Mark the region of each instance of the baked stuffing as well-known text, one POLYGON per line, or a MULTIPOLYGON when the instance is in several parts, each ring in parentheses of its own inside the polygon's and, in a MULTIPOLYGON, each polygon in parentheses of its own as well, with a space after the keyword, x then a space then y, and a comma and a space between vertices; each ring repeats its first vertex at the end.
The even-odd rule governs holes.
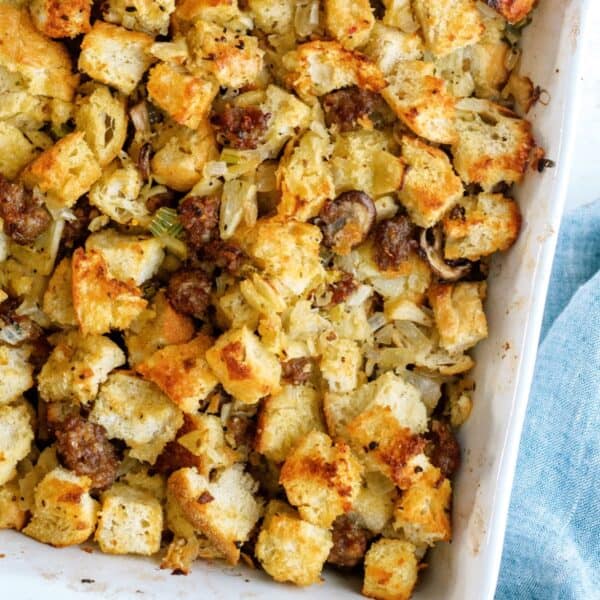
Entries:
POLYGON ((306 586, 321 581, 324 566, 363 573, 362 594, 377 599, 410 599, 430 547, 452 540, 452 477, 461 462, 456 430, 470 415, 473 389, 471 349, 488 335, 485 301, 489 257, 514 245, 522 223, 511 185, 522 182, 535 142, 523 111, 535 101, 533 83, 518 73, 518 33, 535 4, 534 0, 384 0, 380 2, 337 0, 104 0, 0 2, 0 389, 0 525, 58 547, 94 540, 102 553, 159 556, 162 568, 188 574, 200 559, 251 562, 276 580, 306 586))

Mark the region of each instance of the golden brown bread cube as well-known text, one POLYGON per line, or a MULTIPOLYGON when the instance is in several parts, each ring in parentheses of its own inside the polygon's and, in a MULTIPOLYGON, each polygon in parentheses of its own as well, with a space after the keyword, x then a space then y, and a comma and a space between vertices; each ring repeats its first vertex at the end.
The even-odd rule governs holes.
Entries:
POLYGON ((486 282, 480 283, 461 282, 454 284, 434 284, 429 291, 429 299, 440 336, 440 345, 450 353, 461 352, 474 346, 488 335, 487 322, 482 303, 486 293, 486 282))
POLYGON ((156 351, 152 356, 136 366, 136 370, 146 379, 154 383, 183 411, 187 413, 197 413, 210 393, 218 383, 218 379, 211 370, 206 360, 206 352, 212 345, 214 340, 206 335, 201 335, 184 344, 171 345, 156 351))
POLYGON ((154 61, 149 51, 154 39, 149 35, 141 32, 136 32, 98 20, 94 24, 90 32, 86 34, 82 42, 78 65, 79 69, 95 80, 115 88, 125 94, 131 94, 142 78, 145 72, 154 61))
POLYGON ((14 477, 17 463, 29 454, 34 436, 33 427, 33 412, 31 407, 26 401, 21 399, 12 404, 0 405, 0 485, 4 484, 14 477))
POLYGON ((171 15, 171 28, 174 34, 185 34, 191 29, 195 21, 201 20, 227 27, 236 30, 249 29, 253 26, 247 17, 243 18, 238 5, 238 0, 178 0, 175 12, 171 15))
POLYGON ((121 483, 115 483, 102 494, 100 513, 94 539, 99 545, 102 552, 112 554, 129 554, 152 555, 159 551, 163 526, 163 510, 159 501, 151 494, 121 483))
POLYGON ((91 0, 62 0, 58 2, 54 0, 32 0, 29 9, 34 23, 39 31, 51 38, 73 38, 90 30, 91 0))
POLYGON ((18 531, 22 529, 26 522, 27 515, 26 511, 22 508, 19 501, 20 489, 17 480, 15 479, 0 486, 0 529, 14 529, 18 531))
POLYGON ((43 192, 47 194, 49 203, 59 208, 63 207, 70 208, 76 203, 77 199, 90 190, 91 186, 101 177, 101 169, 90 148, 85 141, 83 132, 77 131, 62 138, 39 156, 22 172, 21 178, 28 187, 37 187, 43 192))
POLYGON ((305 586, 320 582, 320 575, 330 550, 333 544, 331 532, 325 528, 317 526, 302 520, 290 506, 280 501, 274 500, 269 503, 255 549, 255 554, 265 571, 276 581, 293 583, 300 586, 305 586))
POLYGON ((72 268, 73 302, 76 315, 81 331, 85 334, 101 334, 106 333, 113 329, 127 329, 131 323, 146 307, 147 301, 142 298, 140 290, 133 283, 120 281, 111 277, 108 272, 108 265, 100 253, 94 250, 86 252, 79 247, 73 255, 72 268))
POLYGON ((358 344, 354 340, 339 338, 333 340, 329 340, 322 345, 321 356, 319 364, 321 375, 326 383, 329 390, 335 392, 351 392, 356 388, 359 382, 359 376, 363 363, 363 356, 358 344))
POLYGON ((340 42, 345 48, 352 49, 362 46, 367 42, 375 21, 369 0, 357 0, 350 2, 343 0, 325 0, 324 4, 325 12, 325 27, 329 34, 340 42))
POLYGON ((362 592, 365 596, 379 600, 410 600, 418 575, 418 563, 415 553, 416 549, 414 545, 407 541, 382 538, 371 545, 365 557, 365 571, 362 592))
POLYGON ((406 208, 412 221, 421 227, 428 228, 433 226, 463 195, 463 187, 460 179, 454 172, 448 156, 441 150, 409 136, 402 136, 402 156, 408 167, 404 179, 402 187, 398 194, 398 198, 406 208))
POLYGON ((380 22, 376 22, 372 30, 370 38, 368 43, 363 50, 377 65, 384 75, 388 75, 392 73, 399 62, 406 60, 418 60, 422 59, 425 48, 421 36, 417 33, 406 33, 394 27, 386 26, 380 22))
POLYGON ((45 475, 35 489, 35 504, 32 510, 32 519, 22 531, 27 535, 41 542, 60 547, 83 543, 92 535, 97 521, 98 504, 89 494, 91 480, 86 476, 78 476, 74 473, 61 467, 57 467, 45 475))
POLYGON ((142 32, 152 35, 168 35, 170 16, 175 10, 175 0, 108 0, 103 6, 103 18, 108 22, 120 25, 128 29, 142 32))
POLYGON ((6 345, 0 345, 0 405, 8 404, 17 399, 24 392, 33 386, 33 367, 28 361, 30 353, 28 347, 14 347, 6 345))
POLYGON ((457 209, 447 214, 443 220, 443 225, 445 236, 444 254, 446 259, 455 260, 464 258, 472 261, 476 261, 495 252, 507 250, 516 240, 520 230, 521 222, 521 216, 518 204, 513 200, 505 197, 501 194, 492 194, 482 193, 475 197, 465 197, 457 204, 457 209))
MULTIPOLYGON (((294 27, 295 5, 294 0, 249 0, 247 2, 249 11, 254 20, 256 26, 264 32, 270 34, 282 34, 292 31, 294 27)), ((195 0, 186 0, 189 2, 195 0)))
POLYGON ((47 317, 54 323, 63 327, 76 326, 77 321, 73 304, 72 281, 72 266, 70 258, 64 257, 59 263, 54 270, 48 284, 46 291, 44 292, 42 308, 47 317))
POLYGON ((376 534, 381 533, 392 520, 395 501, 398 494, 396 486, 388 477, 377 471, 372 471, 364 474, 363 484, 353 504, 351 514, 361 526, 376 534))
POLYGON ((341 440, 334 444, 327 434, 314 431, 301 438, 288 455, 281 470, 280 479, 290 503, 296 506, 301 517, 305 520, 320 527, 329 528, 336 517, 349 511, 360 489, 362 468, 357 459, 353 456, 349 446, 341 440))
POLYGON ((14 179, 23 168, 35 158, 38 153, 36 148, 18 128, 4 121, 0 121, 0 174, 10 180, 14 179))

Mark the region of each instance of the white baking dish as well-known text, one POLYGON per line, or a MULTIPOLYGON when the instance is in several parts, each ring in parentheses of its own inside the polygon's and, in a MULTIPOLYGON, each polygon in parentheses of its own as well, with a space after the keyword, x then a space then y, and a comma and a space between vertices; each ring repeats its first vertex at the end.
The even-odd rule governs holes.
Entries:
MULTIPOLYGON (((437 548, 414 600, 484 600, 493 598, 500 562, 510 493, 531 380, 553 254, 567 186, 577 104, 579 57, 587 0, 541 1, 524 39, 523 71, 549 93, 548 105, 537 104, 531 112, 536 138, 558 165, 540 174, 531 174, 518 193, 524 217, 523 233, 515 247, 494 264, 487 305, 491 335, 477 350, 478 365, 474 374, 477 384, 473 414, 460 433, 465 458, 455 486, 454 542, 437 548)), ((274 584, 263 573, 197 562, 190 577, 177 577, 159 569, 155 561, 132 557, 110 557, 95 551, 88 553, 79 548, 52 549, 11 531, 0 532, 0 596, 20 600, 40 597, 64 600, 82 596, 107 600, 114 598, 248 598, 265 599, 350 597, 359 589, 360 581, 328 573, 325 584, 305 590, 274 584)))

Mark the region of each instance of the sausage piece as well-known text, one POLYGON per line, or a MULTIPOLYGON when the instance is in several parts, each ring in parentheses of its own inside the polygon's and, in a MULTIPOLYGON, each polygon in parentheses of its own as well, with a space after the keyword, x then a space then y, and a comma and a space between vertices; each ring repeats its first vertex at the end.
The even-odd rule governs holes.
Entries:
POLYGON ((358 121, 367 117, 382 103, 381 97, 376 93, 355 86, 338 90, 323 96, 322 102, 326 123, 328 127, 334 126, 341 132, 351 131, 357 128, 359 125, 358 121))
POLYGON ((376 211, 373 201, 366 193, 354 190, 343 193, 334 200, 326 202, 316 222, 323 232, 323 244, 338 254, 346 255, 356 246, 366 239, 375 221, 376 211))
POLYGON ((328 556, 327 562, 340 567, 353 567, 363 560, 366 550, 369 537, 369 532, 355 523, 351 518, 346 515, 341 515, 334 522, 332 528, 333 545, 328 556))
POLYGON ((39 235, 46 231, 51 222, 51 217, 39 199, 35 198, 31 192, 18 183, 11 183, 0 175, 0 216, 4 222, 4 232, 14 241, 19 244, 24 245, 33 243, 39 235))
POLYGON ((452 476, 460 466, 461 458, 461 453, 459 445, 450 426, 446 423, 442 421, 433 419, 431 425, 431 431, 426 435, 431 443, 428 449, 429 457, 433 465, 439 468, 442 472, 444 476, 448 478, 452 476))
POLYGON ((303 384, 310 380, 312 373, 313 360, 309 357, 298 357, 281 363, 282 369, 282 379, 288 383, 295 385, 303 384))
POLYGON ((331 299, 331 304, 336 305, 346 301, 348 297, 352 295, 357 290, 359 286, 358 282, 353 278, 351 274, 344 272, 340 280, 334 282, 329 285, 329 290, 332 294, 331 299))
POLYGON ((264 113, 256 106, 238 107, 227 105, 222 111, 214 113, 211 117, 211 123, 216 131, 217 141, 221 144, 236 149, 256 149, 265 133, 270 115, 264 113))
POLYGON ((416 229, 407 216, 402 215, 392 219, 381 221, 374 230, 375 254, 375 260, 378 266, 383 270, 397 268, 402 262, 406 260, 411 252, 418 248, 419 244, 415 238, 416 234, 416 229))
POLYGON ((181 313, 186 314, 202 319, 210 303, 211 282, 207 274, 203 271, 199 269, 182 269, 174 274, 170 279, 167 292, 168 299, 175 310, 181 313))
POLYGON ((75 220, 65 221, 64 227, 61 240, 62 245, 67 249, 73 249, 82 244, 89 233, 88 229, 90 222, 101 214, 99 210, 91 205, 86 197, 83 197, 72 210, 76 218, 75 220))
POLYGON ((219 212, 220 201, 218 197, 214 196, 203 197, 191 196, 183 200, 179 208, 179 214, 181 223, 187 234, 189 244, 193 247, 196 248, 218 236, 219 212))
POLYGON ((90 477, 92 481, 92 487, 98 489, 105 489, 114 481, 119 463, 116 450, 107 438, 106 431, 101 425, 91 423, 78 416, 70 416, 60 423, 55 431, 58 455, 65 466, 79 475, 84 475, 90 477))
POLYGON ((235 274, 240 268, 247 258, 243 251, 237 246, 231 243, 223 241, 219 239, 215 239, 204 245, 200 248, 198 253, 200 258, 209 262, 213 265, 230 273, 235 274))

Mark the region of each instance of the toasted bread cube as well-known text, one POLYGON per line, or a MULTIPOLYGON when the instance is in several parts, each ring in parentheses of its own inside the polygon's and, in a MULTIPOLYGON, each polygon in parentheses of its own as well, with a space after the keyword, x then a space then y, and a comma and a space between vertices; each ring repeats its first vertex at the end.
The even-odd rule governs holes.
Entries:
POLYGON ((173 439, 183 422, 182 412, 152 383, 146 381, 128 372, 118 372, 110 375, 105 383, 101 386, 99 394, 89 418, 93 422, 100 424, 105 428, 109 437, 121 439, 131 448, 130 456, 153 464, 167 443, 173 439))
POLYGON ((78 101, 75 113, 75 120, 77 129, 84 132, 85 139, 101 167, 105 167, 115 159, 121 150, 125 141, 128 123, 124 99, 104 85, 97 85, 92 89, 91 93, 78 101))
POLYGON ((327 434, 317 431, 313 431, 301 439, 287 457, 281 470, 280 481, 291 504, 297 507, 301 517, 311 523, 328 529, 336 517, 349 511, 354 500, 360 491, 362 468, 360 464, 352 454, 349 446, 341 440, 334 444, 327 434))
POLYGON ((220 336, 213 346, 206 351, 206 359, 211 369, 228 393, 232 394, 239 401, 246 404, 255 404, 264 396, 278 392, 280 388, 279 383, 281 371, 280 363, 263 345, 257 336, 244 326, 239 329, 233 329, 220 336))
POLYGON ((70 0, 66 2, 57 2, 53 0, 32 0, 29 9, 34 23, 39 31, 51 38, 73 38, 90 30, 91 0, 70 0))
POLYGON ((434 76, 434 64, 421 61, 404 61, 397 64, 394 72, 388 76, 388 87, 382 91, 382 95, 387 102, 404 124, 418 135, 433 142, 446 144, 456 142, 456 132, 454 123, 455 115, 455 98, 447 92, 445 81, 434 76))
POLYGON ((192 319, 175 311, 167 299, 164 292, 160 290, 153 299, 150 306, 131 324, 125 335, 125 341, 127 346, 129 362, 134 369, 138 364, 148 359, 158 350, 172 344, 183 344, 191 340, 194 334, 194 327, 192 319))
POLYGON ((0 405, 7 404, 17 399, 24 392, 32 387, 34 383, 32 375, 33 373, 33 367, 28 361, 30 352, 24 347, 14 347, 6 345, 0 345, 0 405))
POLYGON ((325 0, 325 26, 329 34, 340 42, 344 47, 352 50, 364 45, 368 40, 375 21, 369 0, 356 0, 350 3, 345 0, 325 0))
POLYGON ((32 425, 32 408, 23 399, 14 404, 8 405, 0 405, 0 485, 4 484, 14 477, 16 464, 30 452, 34 435, 32 425))
POLYGON ((277 464, 284 461, 299 439, 312 431, 324 431, 324 426, 320 408, 320 395, 314 387, 307 385, 284 385, 279 393, 272 395, 265 399, 260 408, 256 440, 256 450, 277 464))
POLYGON ((53 350, 38 376, 38 388, 41 398, 47 402, 55 402, 69 400, 75 403, 88 404, 96 397, 100 384, 104 382, 112 370, 124 364, 126 359, 122 349, 108 338, 100 335, 82 335, 78 330, 53 335, 52 342, 56 344, 53 350))
POLYGON ((428 49, 437 56, 444 56, 460 48, 474 44, 478 41, 483 31, 483 25, 479 10, 472 0, 416 0, 413 4, 415 14, 421 26, 428 49))
POLYGON ((513 200, 505 197, 501 194, 490 194, 482 193, 475 197, 466 197, 461 200, 456 211, 448 213, 443 221, 445 240, 444 254, 447 260, 465 259, 476 261, 495 252, 507 250, 515 242, 520 230, 521 216, 518 204, 513 200))
POLYGON ((248 8, 256 26, 264 32, 270 34, 283 34, 293 30, 294 26, 295 4, 294 0, 247 0, 248 8))
POLYGON ((182 469, 172 474, 168 483, 169 490, 177 501, 186 517, 194 527, 206 536, 209 540, 226 558, 232 564, 236 564, 240 556, 240 547, 248 539, 251 532, 262 513, 262 503, 253 496, 257 489, 257 484, 249 474, 245 473, 241 464, 236 464, 219 473, 214 480, 210 480, 191 468, 182 469))
POLYGON ((213 345, 213 340, 205 335, 201 335, 184 344, 171 345, 157 351, 148 359, 136 366, 136 370, 146 379, 156 384, 184 413, 195 413, 199 411, 207 397, 219 382, 209 367, 205 356, 207 350, 213 345))
POLYGON ((336 193, 352 190, 358 190, 363 191, 373 198, 386 194, 395 192, 401 187, 405 170, 404 163, 401 158, 393 155, 389 150, 388 139, 379 131, 360 130, 341 134, 337 137, 331 162, 333 171, 336 193))
POLYGON ((362 592, 365 596, 379 600, 409 600, 417 581, 418 573, 418 562, 415 555, 416 549, 414 545, 407 541, 383 538, 371 545, 365 557, 365 571, 362 592))
POLYGON ((46 474, 35 489, 35 504, 32 511, 32 518, 28 525, 23 529, 23 533, 41 542, 60 547, 83 543, 90 537, 94 530, 97 519, 98 504, 89 494, 91 482, 90 477, 78 475, 61 467, 57 467, 46 474))
POLYGON ((86 34, 82 42, 78 65, 80 70, 84 72, 94 79, 115 88, 124 94, 128 95, 132 93, 146 71, 154 60, 148 51, 153 43, 153 38, 145 33, 128 31, 127 29, 98 20, 94 24, 90 32, 86 34))
POLYGON ((388 26, 397 28, 404 32, 413 32, 419 30, 419 24, 417 23, 411 7, 411 0, 381 0, 386 10, 382 19, 383 24, 388 26))
POLYGON ((290 506, 278 500, 272 500, 267 507, 267 512, 257 541, 255 553, 265 571, 276 581, 293 583, 300 586, 305 586, 320 582, 320 575, 333 543, 331 532, 325 528, 317 526, 302 520, 290 506))
POLYGON ((107 333, 112 329, 127 329, 131 323, 146 307, 147 301, 142 298, 140 290, 132 283, 120 281, 109 276, 107 263, 99 252, 95 250, 87 252, 80 248, 73 254, 72 268, 73 300, 76 316, 82 332, 86 335, 107 333))
POLYGON ((93 539, 98 542, 102 552, 112 554, 129 554, 152 555, 159 551, 163 526, 163 512, 160 502, 150 494, 121 483, 115 483, 106 491, 102 495, 101 509, 97 528, 93 539))
POLYGON ((59 207, 71 207, 76 203, 77 199, 90 190, 91 186, 98 180, 101 174, 101 169, 85 140, 83 132, 74 132, 61 139, 53 146, 45 151, 32 162, 23 172, 21 176, 24 183, 31 187, 35 186, 48 195, 48 202, 59 207))
POLYGON ((346 339, 328 340, 325 344, 324 342, 321 354, 320 367, 321 373, 328 386, 329 390, 336 392, 350 392, 356 388, 359 378, 359 373, 362 367, 363 357, 358 345, 355 341, 346 339))
POLYGON ((451 541, 451 529, 450 512, 452 489, 450 481, 443 476, 438 468, 430 466, 422 474, 397 500, 394 511, 394 528, 401 531, 408 541, 418 545, 425 544, 432 546, 439 541, 451 541))
POLYGON ((482 303, 486 293, 486 282, 480 283, 461 282, 454 284, 437 284, 432 286, 429 291, 429 300, 434 314, 436 325, 440 335, 440 346, 451 353, 460 353, 474 346, 488 335, 487 322, 482 303))
POLYGON ((165 62, 161 62, 150 71, 147 87, 150 99, 171 116, 175 122, 193 129, 198 128, 201 123, 208 118, 212 103, 218 91, 218 86, 211 80, 205 77, 191 75, 186 73, 183 69, 165 62))
POLYGON ((103 17, 108 22, 123 26, 128 29, 142 32, 152 35, 168 35, 170 16, 175 11, 175 0, 109 0, 104 4, 103 17))
POLYGON ((323 276, 323 270, 320 260, 320 243, 322 236, 321 231, 314 225, 282 217, 261 218, 245 238, 241 241, 249 255, 271 277, 283 284, 295 295, 299 295, 306 291, 314 280, 323 276))
POLYGON ((424 46, 422 39, 418 33, 405 33, 394 27, 390 27, 377 22, 374 26, 368 43, 364 49, 364 51, 376 64, 385 76, 392 73, 399 62, 406 60, 419 60, 423 58, 424 46))
POLYGON ((329 140, 309 131, 300 140, 296 147, 290 142, 277 171, 277 180, 278 186, 281 191, 281 199, 277 209, 279 214, 292 216, 301 221, 306 221, 318 215, 327 199, 335 198, 335 189, 330 167, 328 162, 332 149, 329 140))
POLYGON ((110 276, 121 281, 132 281, 138 286, 154 276, 160 267, 164 258, 164 251, 161 243, 157 238, 140 235, 130 235, 122 234, 112 229, 106 229, 91 235, 87 238, 85 246, 87 251, 93 250, 99 252, 107 263, 110 276))
POLYGON ((385 79, 378 67, 366 56, 357 52, 346 49, 338 41, 324 41, 318 40, 299 45, 295 50, 290 52, 283 57, 283 65, 288 71, 288 83, 299 95, 303 99, 309 100, 316 96, 320 96, 337 89, 355 85, 370 91, 379 92, 385 87, 385 79))
POLYGON ((199 127, 193 130, 169 121, 162 127, 153 143, 155 153, 151 161, 152 170, 157 182, 182 192, 187 192, 202 178, 204 165, 219 156, 212 128, 208 120, 200 123, 199 127))
POLYGON ((67 257, 61 260, 55 269, 51 277, 43 297, 43 311, 52 322, 63 327, 76 326, 77 321, 73 304, 72 283, 72 268, 71 259, 67 257))
POLYGON ((21 506, 19 501, 20 489, 16 479, 15 479, 0 486, 0 529, 13 529, 20 531, 26 523, 27 513, 21 506))
POLYGON ((365 473, 363 485, 353 503, 352 514, 359 524, 375 534, 381 533, 391 520, 393 516, 395 500, 397 496, 397 488, 390 479, 378 471, 365 473))
POLYGON ((263 61, 264 51, 258 47, 258 39, 223 27, 217 24, 197 19, 187 35, 187 41, 196 66, 202 70, 208 69, 216 79, 219 85, 236 89, 252 83, 257 79, 263 67, 263 61))
POLYGON ((501 39, 493 39, 484 39, 479 43, 469 48, 468 52, 470 59, 470 71, 474 81, 476 96, 482 98, 488 98, 497 97, 502 86, 506 83, 509 78, 509 71, 506 66, 511 49, 509 45, 501 39))
POLYGON ((433 147, 415 138, 403 135, 402 142, 402 156, 408 165, 402 188, 398 194, 398 198, 406 208, 412 221, 421 227, 428 228, 433 226, 463 196, 463 188, 460 178, 455 174, 448 157, 442 150, 433 147))
MULTIPOLYGON (((238 6, 238 0, 177 0, 177 4, 175 12, 171 15, 171 28, 175 34, 184 34, 192 27, 194 22, 200 19, 211 23, 215 23, 224 26, 230 26, 234 29, 242 29, 241 25, 242 15, 238 6)), ((246 23, 245 29, 251 28, 251 23, 246 23)))
POLYGON ((226 328, 237 328, 245 326, 252 330, 256 329, 260 315, 258 311, 250 305, 242 293, 239 284, 231 287, 221 296, 216 299, 217 320, 226 328))
POLYGON ((59 466, 56 450, 56 446, 52 445, 45 448, 39 455, 34 466, 31 460, 26 459, 21 463, 18 482, 20 493, 19 502, 21 509, 32 512, 35 505, 35 489, 40 481, 50 472, 59 466))
POLYGON ((537 0, 486 0, 487 4, 498 11, 508 22, 514 24, 519 22, 526 18, 536 4, 537 0))
POLYGON ((36 157, 37 153, 35 147, 18 128, 4 121, 0 121, 0 174, 11 180, 15 178, 22 169, 36 157))
POLYGON ((50 40, 36 29, 27 11, 8 5, 4 2, 0 6, 0 38, 3 42, 0 46, 0 64, 13 73, 17 73, 22 77, 28 93, 35 96, 45 96, 71 102, 80 78, 72 72, 71 58, 63 44, 50 40), (27 44, 23 47, 23 40, 27 40, 27 44))
POLYGON ((457 104, 457 116, 456 125, 458 136, 452 147, 455 168, 465 183, 478 183, 487 192, 500 182, 517 183, 521 181, 527 168, 529 155, 534 143, 529 122, 519 118, 509 110, 502 106, 489 101, 469 98, 461 101, 457 104))

